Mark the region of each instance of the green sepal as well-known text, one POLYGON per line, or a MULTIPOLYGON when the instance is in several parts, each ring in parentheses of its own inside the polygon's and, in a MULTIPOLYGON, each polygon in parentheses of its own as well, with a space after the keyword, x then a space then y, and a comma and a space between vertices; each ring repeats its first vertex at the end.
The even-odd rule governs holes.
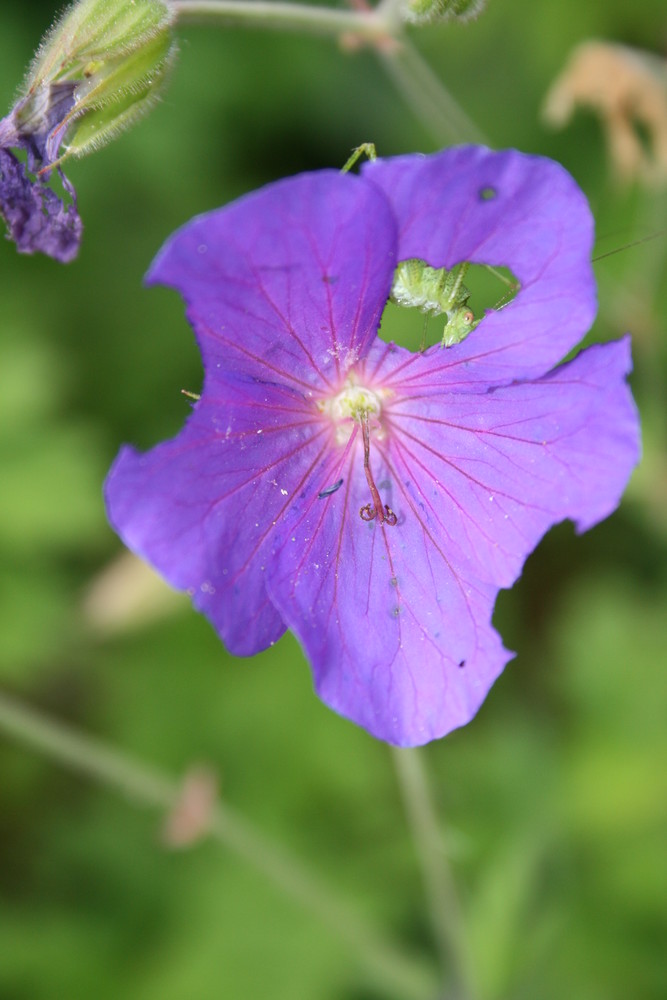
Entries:
POLYGON ((149 110, 159 98, 160 87, 170 67, 175 50, 168 37, 158 36, 138 51, 113 64, 105 64, 102 69, 82 85, 83 93, 80 99, 77 90, 77 102, 71 114, 72 125, 68 132, 60 162, 72 156, 82 156, 109 141, 149 110))

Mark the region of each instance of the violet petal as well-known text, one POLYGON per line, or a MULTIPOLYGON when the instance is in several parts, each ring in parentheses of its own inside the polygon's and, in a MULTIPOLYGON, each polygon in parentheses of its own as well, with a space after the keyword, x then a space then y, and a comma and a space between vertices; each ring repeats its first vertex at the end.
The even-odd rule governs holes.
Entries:
POLYGON ((395 262, 395 223, 383 194, 358 178, 329 170, 279 181, 220 210, 195 218, 168 240, 147 275, 148 284, 162 283, 180 290, 188 306, 187 314, 196 332, 207 372, 214 372, 220 364, 228 371, 261 372, 261 377, 304 388, 335 384, 365 354, 374 338, 391 283, 395 262))
MULTIPOLYGON (((470 721, 509 657, 490 622, 498 588, 512 586, 529 554, 549 527, 568 517, 583 531, 613 511, 638 457, 637 415, 625 378, 630 366, 629 340, 592 347, 542 379, 476 395, 461 393, 411 396, 402 392, 400 381, 386 381, 395 395, 386 410, 387 441, 373 447, 377 487, 399 519, 395 526, 359 525, 358 510, 369 499, 359 450, 348 457, 346 495, 324 509, 316 505, 292 527, 293 545, 284 545, 268 575, 268 589, 287 626, 299 637, 313 666, 318 694, 332 707, 386 741, 406 746, 426 742, 470 721)), ((403 351, 393 354, 400 372, 403 351)))
POLYGON ((374 453, 374 475, 384 499, 400 516, 394 527, 361 522, 358 510, 369 501, 359 449, 348 458, 344 487, 324 503, 313 503, 291 527, 289 542, 284 543, 269 571, 268 590, 286 625, 294 631, 312 665, 317 693, 331 708, 367 729, 372 735, 397 745, 419 745, 468 722, 475 715, 494 680, 510 657, 490 623, 496 589, 452 566, 442 533, 421 515, 421 497, 410 488, 401 489, 378 448, 374 453))
POLYGON ((393 221, 382 196, 359 180, 326 172, 282 182, 225 210, 197 218, 169 241, 152 268, 148 279, 174 285, 182 290, 206 361, 204 392, 183 433, 143 456, 124 448, 108 477, 106 493, 110 519, 128 545, 155 565, 173 585, 191 591, 196 606, 207 613, 232 651, 248 654, 268 646, 285 628, 264 594, 264 574, 282 537, 289 533, 288 509, 327 485, 326 458, 331 450, 331 426, 322 422, 313 392, 326 393, 329 378, 341 378, 374 334, 393 274, 393 221), (376 261, 378 245, 390 248, 376 261))
MULTIPOLYGON (((523 562, 549 527, 569 517, 584 531, 614 511, 639 456, 637 411, 625 378, 631 368, 629 338, 591 347, 540 379, 476 393, 444 392, 436 380, 430 390, 424 381, 416 391, 396 359, 396 376, 386 375, 383 383, 395 394, 386 417, 391 439, 392 481, 417 492, 445 535, 451 560, 474 565, 476 576, 502 587, 509 587, 520 574, 523 562)), ((371 368, 375 352, 366 361, 371 368)))

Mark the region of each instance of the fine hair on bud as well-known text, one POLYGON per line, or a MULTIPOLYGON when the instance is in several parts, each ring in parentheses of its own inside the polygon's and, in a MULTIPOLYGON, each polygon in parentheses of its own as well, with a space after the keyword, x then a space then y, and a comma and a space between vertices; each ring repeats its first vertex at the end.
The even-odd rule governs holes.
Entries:
POLYGON ((403 14, 406 21, 417 24, 422 24, 434 21, 441 21, 456 20, 464 22, 474 19, 481 13, 486 4, 486 0, 406 0, 403 7, 403 14))

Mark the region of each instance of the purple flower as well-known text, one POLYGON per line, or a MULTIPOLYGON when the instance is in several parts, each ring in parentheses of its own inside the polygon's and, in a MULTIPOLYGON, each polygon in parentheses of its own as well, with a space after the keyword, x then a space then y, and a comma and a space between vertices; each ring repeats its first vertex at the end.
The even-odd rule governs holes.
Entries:
POLYGON ((525 559, 551 525, 569 517, 583 531, 613 512, 639 454, 638 420, 625 377, 631 365, 628 339, 583 350, 574 360, 554 368, 590 327, 597 307, 591 266, 592 222, 585 199, 568 174, 551 160, 466 146, 427 157, 412 155, 367 164, 361 177, 324 171, 279 182, 218 211, 194 219, 166 242, 147 279, 181 291, 203 355, 205 377, 202 395, 182 432, 144 455, 124 447, 109 474, 106 492, 110 520, 128 546, 152 563, 173 586, 187 590, 235 655, 251 655, 273 644, 288 627, 296 634, 312 665, 317 692, 328 705, 383 740, 400 745, 422 744, 470 721, 510 656, 490 623, 496 595, 519 577, 525 559), (508 266, 520 281, 521 291, 507 307, 488 314, 463 342, 417 354, 378 339, 377 332, 397 262, 415 257, 446 269, 462 261, 508 266))
POLYGON ((36 103, 34 92, 20 100, 10 114, 0 121, 0 214, 7 224, 9 237, 15 242, 19 252, 26 253, 42 252, 64 263, 71 261, 78 253, 83 227, 77 209, 75 189, 59 169, 61 181, 70 201, 67 205, 48 185, 51 167, 55 164, 67 126, 67 117, 74 105, 74 85, 69 83, 53 84, 40 95, 44 100, 36 103), (18 159, 10 149, 19 149, 25 151, 25 163, 18 159))

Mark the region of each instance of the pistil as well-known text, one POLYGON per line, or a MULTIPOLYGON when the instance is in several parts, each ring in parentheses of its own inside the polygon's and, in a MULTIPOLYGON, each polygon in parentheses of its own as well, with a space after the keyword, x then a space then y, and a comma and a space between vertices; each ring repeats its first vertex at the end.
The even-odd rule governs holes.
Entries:
POLYGON ((368 413, 364 412, 360 417, 364 449, 364 469, 373 502, 360 507, 360 517, 366 521, 370 521, 377 517, 379 523, 394 526, 397 522, 397 516, 387 504, 383 505, 376 485, 373 478, 370 466, 370 430, 368 413))
MULTIPOLYGON (((383 431, 380 416, 383 398, 392 395, 390 391, 379 389, 370 389, 356 382, 351 376, 348 380, 344 389, 332 398, 321 400, 317 404, 319 410, 331 418, 336 428, 336 439, 339 444, 347 443, 346 453, 356 437, 358 427, 361 427, 364 450, 364 471, 373 502, 360 507, 360 517, 365 521, 373 521, 376 517, 380 524, 396 525, 398 518, 388 505, 382 503, 370 466, 370 417, 374 418, 378 436, 382 437, 383 431)), ((318 494, 319 498, 324 498, 341 484, 335 483, 333 489, 328 487, 318 494)))

